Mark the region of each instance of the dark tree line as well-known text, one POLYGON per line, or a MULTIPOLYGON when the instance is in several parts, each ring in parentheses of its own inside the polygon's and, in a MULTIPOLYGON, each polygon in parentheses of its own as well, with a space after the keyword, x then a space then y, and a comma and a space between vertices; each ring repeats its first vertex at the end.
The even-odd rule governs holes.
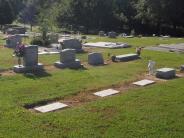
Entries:
POLYGON ((0 0, 0 25, 11 23, 13 20, 18 19, 22 22, 28 24, 33 25, 39 22, 39 18, 41 17, 48 20, 53 20, 56 25, 70 29, 76 30, 80 30, 84 31, 88 33, 94 33, 100 30, 109 31, 113 30, 113 31, 129 33, 134 32, 137 34, 162 34, 166 34, 175 36, 184 35, 184 0, 0 0))

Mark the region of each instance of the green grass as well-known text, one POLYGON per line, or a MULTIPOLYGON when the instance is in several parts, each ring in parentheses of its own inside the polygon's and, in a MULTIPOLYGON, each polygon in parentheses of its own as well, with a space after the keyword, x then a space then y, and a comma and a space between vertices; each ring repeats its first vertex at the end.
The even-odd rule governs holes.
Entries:
MULTIPOLYGON (((90 66, 85 70, 72 70, 68 69, 62 70, 55 70, 42 77, 37 76, 29 77, 19 74, 14 76, 0 77, 0 137, 6 138, 39 137, 55 137, 88 138, 109 137, 124 138, 133 137, 164 137, 162 138, 184 137, 184 91, 183 78, 171 80, 166 82, 149 86, 144 88, 132 89, 125 93, 111 97, 95 101, 87 104, 57 112, 42 114, 37 114, 25 109, 24 106, 42 101, 56 99, 61 99, 68 96, 74 95, 80 92, 107 87, 111 87, 113 85, 122 84, 135 79, 139 75, 147 71, 147 64, 149 59, 155 60, 157 63, 157 68, 162 67, 171 67, 178 68, 182 63, 183 65, 184 58, 183 54, 166 53, 144 50, 142 55, 142 59, 137 61, 122 63, 115 63, 105 66, 94 67, 90 66)), ((94 49, 94 51, 99 51, 103 53, 105 58, 107 59, 107 53, 120 54, 135 52, 135 46, 147 46, 165 42, 165 40, 159 40, 156 38, 135 38, 126 40, 134 47, 129 49, 116 49, 112 50, 108 49, 94 49)), ((10 68, 15 64, 11 55, 12 50, 4 48, 0 48, 0 68, 10 68)), ((39 61, 47 65, 51 65, 59 59, 59 55, 39 56, 39 61)), ((173 38, 166 43, 177 43, 184 42, 184 40, 182 39, 173 38)), ((83 62, 87 62, 87 54, 79 54, 77 55, 83 62)), ((119 39, 117 41, 124 42, 126 39, 119 39)), ((111 41, 111 39, 107 39, 103 41, 111 41)))

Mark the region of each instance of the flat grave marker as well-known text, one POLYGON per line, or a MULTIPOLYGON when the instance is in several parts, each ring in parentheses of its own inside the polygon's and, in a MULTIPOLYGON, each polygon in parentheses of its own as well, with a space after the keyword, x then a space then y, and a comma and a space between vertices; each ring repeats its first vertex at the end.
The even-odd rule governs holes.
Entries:
POLYGON ((119 91, 111 89, 106 89, 108 90, 105 90, 94 93, 94 95, 101 97, 104 97, 114 95, 118 93, 119 93, 119 91))
POLYGON ((50 104, 49 104, 42 106, 34 108, 34 110, 35 110, 42 113, 53 112, 54 111, 68 107, 68 105, 58 102, 50 104))
POLYGON ((145 79, 137 82, 135 82, 132 84, 139 86, 145 86, 150 85, 155 83, 155 81, 145 79))

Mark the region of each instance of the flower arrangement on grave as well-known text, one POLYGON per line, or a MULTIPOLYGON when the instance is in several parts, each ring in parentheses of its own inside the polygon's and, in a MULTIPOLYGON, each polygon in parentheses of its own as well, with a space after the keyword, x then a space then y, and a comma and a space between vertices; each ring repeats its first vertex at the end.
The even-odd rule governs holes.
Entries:
POLYGON ((25 45, 21 44, 22 43, 17 43, 17 45, 15 49, 14 53, 16 56, 17 58, 18 56, 18 64, 20 67, 21 63, 21 59, 24 55, 24 53, 25 45))

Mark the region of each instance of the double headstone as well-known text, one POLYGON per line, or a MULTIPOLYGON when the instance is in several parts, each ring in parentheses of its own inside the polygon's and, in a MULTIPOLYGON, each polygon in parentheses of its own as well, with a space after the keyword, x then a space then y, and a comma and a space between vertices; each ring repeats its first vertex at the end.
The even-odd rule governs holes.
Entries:
POLYGON ((117 36, 116 32, 109 32, 108 35, 109 38, 116 38, 117 36))
POLYGON ((26 46, 24 49, 23 64, 24 65, 18 65, 14 66, 14 72, 19 73, 23 73, 31 71, 31 72, 36 71, 42 70, 43 69, 43 65, 40 63, 38 63, 38 46, 26 46))
POLYGON ((22 37, 19 35, 10 35, 12 36, 8 36, 8 38, 6 40, 6 45, 5 46, 9 48, 15 48, 17 45, 17 43, 21 43, 22 41, 22 37))
POLYGON ((82 42, 81 44, 80 40, 76 39, 63 39, 63 41, 61 43, 62 49, 75 49, 77 53, 78 52, 83 52, 82 46, 82 42))
POLYGON ((76 59, 76 53, 75 49, 65 49, 61 51, 60 56, 60 61, 55 63, 55 66, 59 68, 68 68, 77 69, 82 67, 80 60, 76 59))
POLYGON ((103 65, 104 64, 104 60, 102 54, 100 53, 90 53, 88 56, 88 64, 93 65, 103 65))

